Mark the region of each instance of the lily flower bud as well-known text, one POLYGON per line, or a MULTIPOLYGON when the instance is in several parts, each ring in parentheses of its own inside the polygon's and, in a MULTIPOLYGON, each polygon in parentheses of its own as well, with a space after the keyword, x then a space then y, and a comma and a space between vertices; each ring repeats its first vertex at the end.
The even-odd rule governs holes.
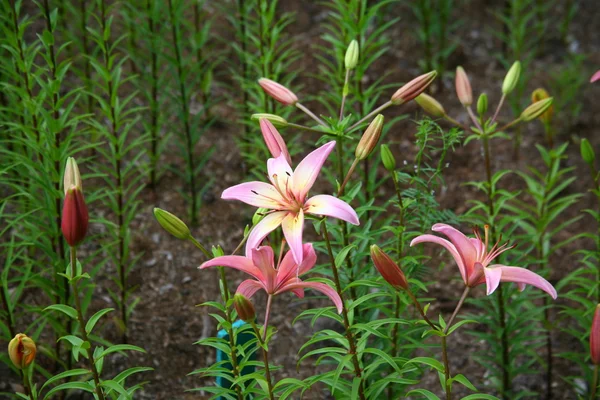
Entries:
POLYGON ((464 69, 460 65, 456 70, 455 84, 456 92, 460 102, 466 107, 471 105, 473 101, 472 89, 467 75, 464 69))
POLYGON ((370 248, 371 257, 375 266, 384 279, 393 286, 398 289, 409 289, 408 282, 404 274, 398 265, 385 253, 376 245, 372 245, 370 248))
POLYGON ((163 229, 175 237, 179 239, 186 240, 191 238, 191 233, 187 225, 180 219, 176 216, 162 209, 158 208, 154 208, 153 212, 156 219, 163 229))
MULTIPOLYGON (((533 103, 541 101, 550 97, 547 91, 543 88, 539 88, 533 91, 531 98, 533 103)), ((553 106, 551 105, 546 111, 539 116, 540 120, 545 123, 550 123, 553 115, 553 106)))
POLYGON ((551 107, 553 100, 552 96, 548 98, 537 102, 536 102, 528 106, 521 114, 520 119, 527 122, 537 118, 545 112, 551 107))
POLYGON ((238 293, 233 296, 233 303, 239 318, 246 322, 252 322, 256 319, 256 314, 255 309, 252 303, 243 295, 238 293))
POLYGON ((407 83, 399 89, 392 95, 391 99, 391 103, 395 105, 400 105, 405 103, 415 98, 427 89, 427 88, 435 79, 437 75, 437 71, 432 71, 416 78, 407 83))
POLYGON ((354 69, 358 63, 359 53, 359 48, 357 40, 352 40, 349 45, 345 54, 345 68, 348 70, 354 69))
POLYGON ((514 90, 519 80, 521 71, 521 64, 519 61, 515 61, 507 73, 503 82, 502 89, 502 94, 507 95, 514 90))
POLYGON ((581 155, 584 161, 588 164, 593 164, 595 160, 595 153, 593 148, 588 140, 584 138, 581 141, 580 147, 581 155))
POLYGON ((295 105, 298 101, 297 96, 290 90, 284 86, 272 80, 266 78, 262 78, 258 80, 259 84, 265 92, 267 94, 272 97, 279 102, 285 105, 295 105))
POLYGON ((18 369, 23 369, 28 367, 35 359, 37 349, 34 341, 23 333, 19 333, 9 342, 8 351, 9 356, 14 366, 18 369))
POLYGON ((438 118, 442 117, 446 115, 445 111, 442 105, 436 100, 431 96, 423 93, 414 99, 417 103, 425 112, 434 117, 438 118))
POLYGON ((479 97, 477 103, 477 111, 479 115, 485 115, 488 109, 488 98, 486 93, 482 93, 479 97))
POLYGON ((368 157, 372 152, 375 148, 378 142, 382 132, 384 119, 383 115, 378 114, 375 118, 370 124, 367 128, 357 146, 355 152, 355 156, 358 160, 362 160, 368 157))
POLYGON ((87 208, 82 190, 82 183, 77 164, 73 158, 69 157, 66 164, 64 176, 65 196, 62 213, 61 230, 68 244, 73 247, 80 243, 85 237, 88 229, 89 217, 87 208))
POLYGON ((600 304, 598 304, 595 310, 592 324, 590 334, 590 350, 591 358, 592 362, 596 365, 600 365, 600 304))
POLYGON ((380 151, 381 159, 385 169, 390 172, 394 173, 396 166, 396 162, 394 157, 392 153, 387 144, 382 144, 380 147, 380 151))
POLYGON ((590 83, 593 83, 599 80, 600 80, 600 70, 596 72, 595 72, 590 79, 590 83))
POLYGON ((262 134, 265 142, 270 152, 274 158, 278 157, 283 153, 285 158, 287 162, 291 165, 291 158, 289 153, 285 142, 280 134, 272 123, 267 119, 261 118, 259 121, 262 134))
POLYGON ((251 120, 255 121, 259 121, 263 118, 269 120, 275 127, 279 127, 279 128, 288 126, 288 121, 284 118, 280 116, 274 114, 262 113, 251 114, 251 120))

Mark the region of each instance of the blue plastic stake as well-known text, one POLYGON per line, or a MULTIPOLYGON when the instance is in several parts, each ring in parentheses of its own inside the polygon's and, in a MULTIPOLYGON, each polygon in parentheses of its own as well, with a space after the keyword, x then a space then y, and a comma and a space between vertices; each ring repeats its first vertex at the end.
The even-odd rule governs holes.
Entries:
MULTIPOLYGON (((244 330, 244 331, 236 335, 236 346, 242 346, 254 338, 254 334, 249 330, 244 330)), ((231 381, 219 376, 216 380, 218 386, 226 388, 231 388, 231 381)), ((217 350, 217 362, 226 360, 230 360, 230 355, 220 350, 217 350)), ((233 324, 234 333, 248 324, 241 320, 237 320, 233 324)), ((255 366, 247 366, 242 369, 241 374, 243 376, 255 372, 255 366)), ((221 330, 217 333, 217 337, 228 340, 229 336, 226 330, 221 330)), ((253 351, 250 360, 255 361, 256 359, 256 352, 251 349, 247 349, 246 351, 253 351)), ((231 369, 233 365, 230 362, 223 364, 223 368, 231 369)), ((241 361, 242 357, 238 355, 238 366, 241 361)), ((218 400, 224 400, 221 396, 218 400)))

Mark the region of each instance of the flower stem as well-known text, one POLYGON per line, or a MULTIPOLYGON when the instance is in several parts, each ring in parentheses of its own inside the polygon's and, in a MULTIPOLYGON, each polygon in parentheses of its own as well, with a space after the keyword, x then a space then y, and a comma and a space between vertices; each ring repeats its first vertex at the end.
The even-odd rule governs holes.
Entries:
POLYGON ((599 365, 595 365, 595 366, 593 374, 593 379, 592 383, 590 400, 595 400, 597 391, 598 384, 599 370, 599 365))
POLYGON ((406 290, 407 295, 408 294, 419 313, 425 322, 434 330, 441 330, 435 324, 434 325, 425 314, 424 311, 415 295, 413 294, 411 290, 406 290))
POLYGON ((347 94, 347 90, 349 79, 350 74, 350 70, 346 68, 345 81, 343 89, 343 92, 340 110, 339 117, 339 121, 343 120, 343 116, 347 94))
POLYGON ((209 258, 213 258, 212 254, 199 242, 194 238, 192 237, 191 236, 189 240, 197 247, 197 248, 201 250, 201 252, 209 258))
POLYGON ((358 164, 359 160, 358 158, 355 158, 348 171, 338 191, 337 195, 338 199, 341 195, 343 195, 345 187, 358 164))
POLYGON ((441 337, 442 353, 443 360, 444 366, 444 389, 446 396, 446 400, 451 400, 451 385, 448 383, 451 377, 447 349, 447 336, 445 335, 441 337))
POLYGON ((30 367, 28 366, 22 370, 22 379, 23 383, 24 393, 29 398, 31 398, 31 391, 29 381, 29 373, 30 367))
POLYGON ((466 286, 458 303, 454 311, 443 332, 445 335, 448 332, 455 318, 462 307, 467 296, 470 290, 470 286, 466 286))
MULTIPOLYGON (((95 385, 95 390, 99 400, 104 400, 104 395, 101 387, 99 374, 96 367, 94 355, 93 347, 89 339, 85 328, 86 326, 86 321, 83 315, 78 288, 78 281, 71 281, 71 285, 73 286, 73 295, 75 302, 78 320, 81 334, 84 341, 89 343, 90 345, 87 349, 88 358, 95 385)), ((71 263, 71 280, 75 273, 77 264, 76 247, 70 247, 71 263)))
POLYGON ((493 116, 491 122, 492 123, 495 121, 506 98, 505 94, 503 94, 500 100, 493 116))
POLYGON ((364 122, 369 119, 373 116, 381 112, 386 109, 392 105, 392 101, 388 101, 369 113, 358 121, 345 131, 345 133, 352 131, 354 129, 364 122))
POLYGON ((362 372, 359 364, 356 345, 351 329, 351 325, 348 317, 348 313, 343 294, 341 283, 339 277, 338 270, 336 265, 326 224, 326 219, 323 219, 321 224, 323 232, 323 238, 324 238, 331 263, 334 281, 337 292, 342 301, 342 313, 345 330, 345 334, 348 341, 350 355, 352 356, 352 360, 355 372, 355 376, 361 380, 359 387, 359 397, 361 400, 365 400, 362 372))
POLYGON ((403 236, 405 228, 405 210, 403 201, 400 187, 396 173, 395 174, 395 170, 392 174, 392 178, 394 183, 396 195, 397 195, 399 210, 399 220, 400 228, 398 234, 397 243, 398 261, 402 257, 403 251, 403 236))
POLYGON ((268 296, 266 309, 265 312, 264 326, 263 329, 264 330, 263 335, 262 342, 266 342, 267 333, 268 329, 268 325, 272 303, 272 299, 273 297, 270 293, 268 296))
POLYGON ((287 126, 303 130, 317 133, 322 134, 325 132, 322 130, 313 128, 302 125, 297 124, 289 122, 288 121, 287 126))
POLYGON ((305 113, 319 124, 326 127, 329 126, 323 121, 307 108, 303 105, 300 103, 298 102, 295 104, 297 108, 298 108, 305 113))
MULTIPOLYGON (((268 349, 267 345, 261 337, 260 332, 255 322, 253 320, 251 323, 260 346, 262 350, 263 356, 263 360, 264 364, 267 383, 269 394, 269 399, 274 400, 275 398, 273 392, 273 387, 272 380, 270 372, 268 357, 268 349)), ((265 324, 264 330, 267 331, 267 327, 265 324)), ((271 297, 269 296, 269 302, 271 297)))

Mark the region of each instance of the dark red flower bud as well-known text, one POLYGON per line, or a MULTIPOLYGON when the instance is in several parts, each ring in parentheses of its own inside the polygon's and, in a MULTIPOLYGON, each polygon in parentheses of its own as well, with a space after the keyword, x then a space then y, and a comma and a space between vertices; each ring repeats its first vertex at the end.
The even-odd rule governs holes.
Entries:
POLYGON ((408 289, 408 283, 404 274, 398 265, 385 253, 376 245, 372 245, 370 249, 371 253, 371 257, 375 266, 384 279, 393 286, 397 288, 408 289))

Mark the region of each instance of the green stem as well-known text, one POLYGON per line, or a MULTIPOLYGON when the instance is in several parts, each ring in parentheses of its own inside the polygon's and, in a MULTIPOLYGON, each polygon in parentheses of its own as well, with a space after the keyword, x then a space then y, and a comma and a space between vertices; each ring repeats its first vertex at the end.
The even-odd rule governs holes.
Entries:
POLYGON ((411 290, 406 290, 406 292, 409 296, 415 307, 416 308, 423 319, 433 330, 440 331, 440 328, 435 325, 431 321, 425 314, 423 309, 415 295, 413 294, 411 290))
MULTIPOLYGON (((269 394, 269 399, 274 400, 275 398, 273 392, 273 387, 272 380, 270 372, 268 356, 268 350, 267 345, 261 337, 260 332, 255 322, 252 320, 251 324, 263 353, 263 360, 264 364, 267 383, 269 394)), ((264 329, 266 333, 268 327, 265 324, 264 329)))
POLYGON ((339 121, 342 121, 345 105, 346 100, 348 92, 348 85, 350 73, 350 69, 346 69, 344 85, 343 89, 341 105, 339 115, 339 121))
POLYGON ((372 117, 380 113, 389 107, 392 106, 392 102, 388 101, 369 113, 358 121, 345 131, 345 133, 347 133, 351 131, 360 125, 364 122, 368 120, 372 117))
POLYGON ((325 127, 328 127, 328 125, 302 104, 298 102, 295 105, 296 107, 305 113, 319 124, 325 127))
MULTIPOLYGON (((340 197, 344 192, 345 187, 349 180, 357 165, 360 160, 357 158, 355 158, 345 177, 343 182, 338 191, 337 196, 338 197, 340 197)), ((339 153, 338 156, 340 156, 339 153)))
POLYGON ((392 178, 394 183, 396 195, 398 200, 399 212, 399 220, 400 228, 398 232, 397 244, 398 260, 402 257, 403 251, 403 236, 405 229, 405 210, 402 196, 401 191, 397 177, 395 171, 391 172, 392 178))
POLYGON ((24 391, 24 394, 30 398, 31 398, 31 392, 29 380, 29 372, 30 368, 29 366, 21 370, 22 374, 22 379, 24 391))
POLYGON ((324 133, 323 130, 316 129, 301 125, 289 122, 288 121, 287 126, 308 131, 317 133, 322 134, 324 133))
POLYGON ((590 400, 595 400, 598 386, 599 369, 599 365, 595 365, 595 366, 593 374, 593 379, 592 383, 590 400))
POLYGON ((444 385, 444 389, 446 396, 446 400, 451 400, 451 385, 448 383, 451 377, 448 357, 447 348, 447 336, 441 336, 442 353, 444 368, 444 376, 445 380, 444 385))
POLYGON ((445 334, 447 334, 452 325, 455 318, 462 307, 467 296, 469 294, 470 288, 469 286, 466 286, 456 307, 454 311, 443 332, 445 334))

